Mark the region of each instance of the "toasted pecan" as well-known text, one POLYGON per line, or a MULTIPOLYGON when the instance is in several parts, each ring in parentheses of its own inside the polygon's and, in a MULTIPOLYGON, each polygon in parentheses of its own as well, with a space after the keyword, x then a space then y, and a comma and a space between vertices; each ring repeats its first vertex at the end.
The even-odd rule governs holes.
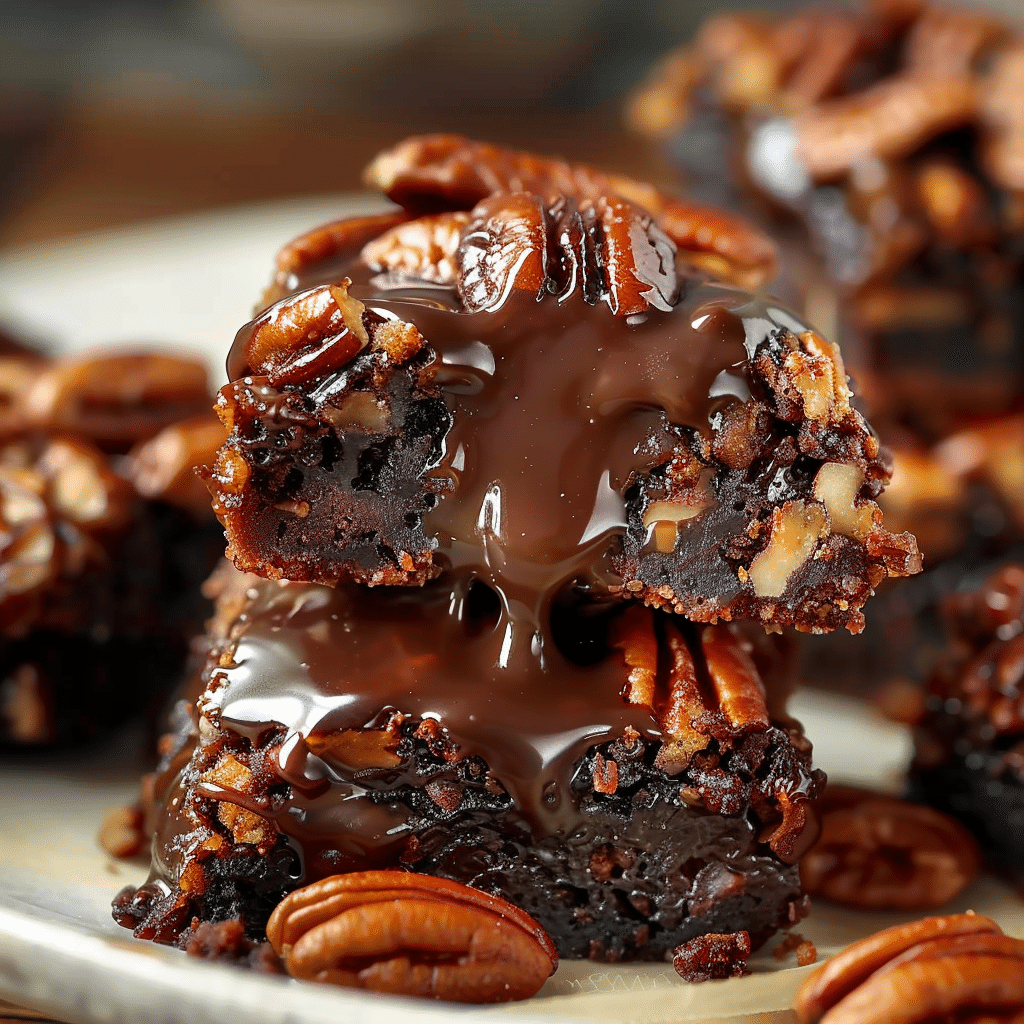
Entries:
POLYGON ((451 880, 399 871, 368 871, 330 877, 290 893, 276 908, 267 925, 267 937, 293 977, 392 993, 476 1003, 524 999, 534 995, 558 964, 554 945, 539 924, 523 911, 501 899, 451 880))
POLYGON ((400 205, 412 211, 465 210, 496 192, 529 191, 551 202, 561 196, 590 201, 619 197, 644 208, 684 254, 690 254, 695 262, 733 281, 752 286, 761 283, 773 274, 776 255, 772 242, 743 220, 718 209, 692 203, 625 176, 608 174, 588 166, 542 157, 452 135, 413 136, 377 156, 365 170, 365 179, 400 205))

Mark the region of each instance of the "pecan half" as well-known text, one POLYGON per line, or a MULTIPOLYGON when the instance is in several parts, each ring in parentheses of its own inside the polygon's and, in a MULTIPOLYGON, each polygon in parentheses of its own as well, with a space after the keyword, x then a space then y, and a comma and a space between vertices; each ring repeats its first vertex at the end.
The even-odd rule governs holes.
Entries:
POLYGON ((369 871, 333 876, 293 892, 278 905, 267 924, 267 937, 293 977, 398 994, 477 1003, 508 1001, 528 998, 536 993, 558 964, 553 944, 540 925, 520 909, 496 897, 449 880, 397 871, 369 871))
POLYGON ((583 164, 574 164, 478 142, 456 135, 414 136, 379 154, 364 171, 365 180, 403 207, 417 213, 467 209, 496 192, 530 192, 549 202, 563 196, 586 201, 618 197, 643 208, 694 264, 744 286, 754 287, 773 275, 776 255, 773 243, 745 221, 726 212, 672 196, 656 188, 621 175, 608 174, 583 164))
POLYGON ((138 493, 149 500, 160 500, 192 512, 198 516, 207 516, 210 512, 209 492, 198 473, 198 467, 212 464, 225 438, 225 430, 218 418, 209 413, 168 426, 148 441, 133 448, 128 457, 127 468, 129 478, 138 493))
POLYGON ((317 227, 299 236, 287 244, 279 251, 276 261, 277 273, 286 277, 299 274, 307 268, 337 255, 354 250, 394 229, 408 219, 408 214, 402 211, 394 211, 384 214, 340 219, 317 227))
POLYGON ((801 1024, 884 1024, 906 1024, 943 1019, 967 1020, 995 1011, 1002 1013, 1024 1011, 1024 941, 1005 937, 996 923, 982 916, 969 913, 947 917, 934 917, 890 928, 855 943, 814 972, 799 990, 795 1008, 801 1024))
POLYGON ((801 861, 801 879, 808 894, 860 909, 888 909, 917 910, 940 907, 960 893, 979 874, 981 857, 975 840, 958 822, 930 808, 851 787, 829 786, 822 806, 822 832, 817 844, 801 861))
POLYGON ((564 196, 549 204, 530 192, 496 193, 475 206, 455 256, 457 288, 467 309, 473 312, 498 308, 512 289, 522 290, 538 298, 549 293, 561 299, 578 290, 587 303, 605 302, 615 315, 628 316, 643 313, 652 308, 670 311, 679 289, 673 244, 645 213, 620 200, 604 198, 579 203, 564 196))
POLYGON ((818 180, 841 176, 866 156, 885 160, 905 155, 937 135, 967 123, 976 113, 975 87, 968 78, 930 80, 904 75, 893 77, 853 96, 821 104, 801 115, 797 121, 800 153, 809 173, 818 180))
POLYGON ((364 305, 349 294, 350 279, 346 278, 337 284, 326 284, 300 292, 272 306, 244 329, 244 361, 249 370, 266 378, 274 386, 301 383, 341 368, 365 349, 382 352, 394 363, 405 362, 419 351, 424 342, 414 326, 400 321, 391 321, 366 311, 364 305))
POLYGON ((455 255, 470 217, 466 211, 453 211, 424 216, 397 225, 379 235, 364 245, 361 253, 362 261, 376 271, 405 274, 440 284, 453 285, 456 279, 455 255))

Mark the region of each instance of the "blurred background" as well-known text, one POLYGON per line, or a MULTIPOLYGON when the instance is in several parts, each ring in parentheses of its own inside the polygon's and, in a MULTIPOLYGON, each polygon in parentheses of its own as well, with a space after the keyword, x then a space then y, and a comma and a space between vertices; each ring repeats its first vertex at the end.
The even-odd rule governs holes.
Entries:
POLYGON ((366 0, 0 0, 0 249, 71 233, 235 203, 357 188, 360 168, 376 150, 414 131, 450 130, 606 163, 621 169, 668 173, 656 154, 624 134, 617 105, 660 54, 689 37, 705 14, 728 4, 674 0, 366 0))
MULTIPOLYGON (((709 12, 743 5, 697 0, 442 0, 0 0, 0 248, 12 248, 77 232, 231 204, 357 188, 360 168, 376 150, 414 131, 453 130, 544 151, 562 152, 671 184, 672 174, 657 147, 629 136, 621 126, 620 101, 661 54, 687 38, 709 12)), ((1001 0, 1007 10, 1019 0, 1001 0)))

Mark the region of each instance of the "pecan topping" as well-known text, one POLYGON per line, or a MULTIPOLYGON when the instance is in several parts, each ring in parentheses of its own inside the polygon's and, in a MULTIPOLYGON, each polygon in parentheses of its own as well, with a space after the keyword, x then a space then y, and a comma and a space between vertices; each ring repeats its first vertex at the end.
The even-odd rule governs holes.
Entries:
POLYGON ((392 362, 401 363, 411 358, 423 347, 423 339, 411 324, 387 320, 366 311, 362 303, 347 293, 351 281, 347 277, 339 284, 322 285, 296 294, 272 306, 244 330, 248 332, 244 349, 245 363, 254 373, 262 375, 274 386, 301 383, 341 368, 365 349, 382 352, 392 362))
POLYGON ((822 832, 817 844, 801 861, 801 875, 805 890, 811 895, 862 909, 922 910, 940 907, 960 893, 976 877, 980 869, 980 852, 972 836, 956 821, 928 807, 845 786, 829 786, 822 806, 822 832))
POLYGON ((390 993, 476 1003, 522 1000, 535 994, 557 965, 557 955, 548 935, 529 915, 503 900, 450 880, 398 871, 369 871, 333 876, 293 892, 278 905, 267 924, 267 937, 293 977, 390 993))
POLYGON ((471 215, 462 210, 423 216, 414 220, 401 223, 382 233, 364 246, 361 253, 363 262, 376 271, 400 273, 445 285, 453 285, 456 279, 455 254, 471 215))
POLYGON ((584 203, 618 197, 643 208, 676 245, 694 264, 745 286, 757 286, 774 272, 775 253, 774 244, 744 221, 720 210, 687 202, 625 176, 607 174, 590 167, 532 155, 452 135, 415 136, 378 155, 365 170, 366 180, 400 205, 415 212, 468 209, 494 193, 528 191, 550 202, 563 195, 584 203))
POLYGON ((529 192, 494 194, 474 207, 455 257, 457 287, 467 309, 474 312, 498 307, 513 287, 538 297, 552 293, 561 300, 578 289, 586 302, 605 301, 615 315, 628 316, 645 312, 652 307, 669 311, 678 291, 673 244, 653 223, 650 217, 621 200, 601 198, 579 204, 563 197, 549 205, 529 192))
POLYGON ((982 916, 969 913, 947 917, 934 917, 890 928, 855 943, 814 972, 801 987, 795 1007, 801 1024, 875 1024, 911 1024, 941 1019, 967 1020, 984 1018, 987 1013, 1024 1012, 1024 941, 1005 937, 996 923, 982 916))
POLYGON ((299 274, 307 268, 388 234, 408 219, 408 215, 400 210, 379 215, 345 218, 319 226, 297 237, 282 248, 278 254, 276 262, 278 274, 286 277, 299 274))
POLYGON ((224 427, 216 417, 208 414, 172 424, 130 452, 128 460, 128 475, 137 492, 149 500, 161 500, 201 515, 209 515, 209 494, 197 471, 200 466, 212 464, 225 438, 224 427))
POLYGON ((848 171, 860 159, 873 156, 884 160, 902 156, 916 149, 929 139, 968 122, 976 112, 975 88, 969 78, 930 80, 903 75, 884 81, 857 95, 823 104, 802 115, 797 122, 801 155, 809 173, 820 180, 835 177, 848 171))

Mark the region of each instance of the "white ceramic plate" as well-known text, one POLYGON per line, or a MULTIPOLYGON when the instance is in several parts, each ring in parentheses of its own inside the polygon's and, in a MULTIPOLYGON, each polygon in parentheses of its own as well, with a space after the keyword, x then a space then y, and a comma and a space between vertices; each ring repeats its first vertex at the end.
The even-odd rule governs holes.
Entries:
MULTIPOLYGON (((525 1021, 678 1022, 789 1021, 794 994, 810 968, 797 968, 763 950, 752 961, 753 977, 703 985, 684 984, 667 965, 614 967, 567 961, 530 1003, 485 1008, 442 1005, 369 995, 241 973, 234 968, 193 961, 177 951, 135 940, 110 919, 109 900, 125 884, 138 884, 146 875, 145 865, 111 861, 95 844, 96 827, 107 809, 131 801, 139 772, 138 745, 123 741, 93 752, 0 762, 0 996, 86 1024, 317 1024, 340 1020, 378 1024, 440 1023, 453 1015, 467 1021, 507 1018, 525 1021)), ((243 209, 73 240, 63 245, 0 256, 0 323, 66 351, 152 342, 202 353, 219 382, 226 348, 269 276, 276 248, 306 227, 375 204, 364 197, 337 196, 243 209)), ((875 719, 857 702, 808 692, 793 708, 816 743, 816 761, 835 778, 886 788, 895 787, 910 750, 904 731, 875 719)), ((825 954, 903 918, 890 914, 857 914, 819 905, 798 929, 825 954)), ((972 908, 997 918, 1011 934, 1024 935, 1024 905, 1000 883, 983 878, 950 910, 972 908)))

